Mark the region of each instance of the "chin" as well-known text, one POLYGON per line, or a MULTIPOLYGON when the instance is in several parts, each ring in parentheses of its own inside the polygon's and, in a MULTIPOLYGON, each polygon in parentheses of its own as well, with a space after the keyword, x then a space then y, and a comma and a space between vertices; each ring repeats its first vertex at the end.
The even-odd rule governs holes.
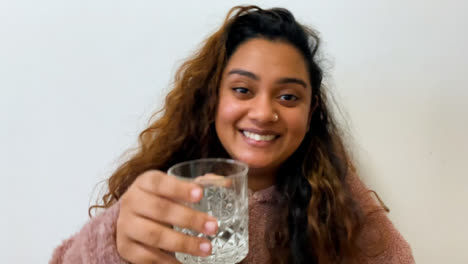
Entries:
POLYGON ((253 158, 251 157, 238 157, 236 159, 245 163, 250 167, 248 168, 256 169, 260 169, 272 167, 273 163, 271 160, 258 159, 258 157, 253 158))

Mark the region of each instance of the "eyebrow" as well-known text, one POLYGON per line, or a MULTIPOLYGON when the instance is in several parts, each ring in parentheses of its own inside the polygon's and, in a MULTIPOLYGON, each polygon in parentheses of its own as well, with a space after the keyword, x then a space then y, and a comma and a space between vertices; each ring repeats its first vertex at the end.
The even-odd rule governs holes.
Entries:
POLYGON ((282 84, 293 83, 298 84, 304 87, 305 88, 307 87, 306 83, 302 80, 297 78, 282 78, 276 83, 282 84))
MULTIPOLYGON (((229 70, 228 75, 236 74, 244 76, 257 81, 260 80, 259 76, 251 72, 239 69, 234 69, 230 71, 229 70)), ((305 88, 307 87, 306 83, 302 79, 290 77, 283 77, 285 78, 280 78, 277 82, 278 84, 282 84, 293 83, 298 84, 304 87, 305 88)))
POLYGON ((245 76, 254 80, 258 81, 260 78, 258 76, 251 72, 239 69, 234 69, 230 71, 229 70, 228 75, 236 74, 240 75, 245 76))

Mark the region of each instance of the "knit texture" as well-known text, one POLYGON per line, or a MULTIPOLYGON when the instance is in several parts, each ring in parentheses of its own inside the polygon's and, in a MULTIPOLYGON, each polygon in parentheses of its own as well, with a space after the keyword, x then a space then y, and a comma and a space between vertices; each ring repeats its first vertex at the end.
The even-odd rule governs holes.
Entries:
POLYGON ((94 218, 89 221, 77 234, 66 240, 57 248, 55 250, 49 264, 105 264, 116 264, 127 263, 119 255, 117 251, 115 239, 117 217, 118 217, 120 207, 120 203, 116 203, 94 218))
MULTIPOLYGON (((120 203, 116 203, 96 217, 92 219, 76 234, 61 244, 54 252, 49 264, 92 264, 127 263, 118 255, 115 239, 115 227, 119 211, 120 203)), ((273 244, 269 239, 270 229, 278 219, 284 209, 282 205, 284 200, 273 185, 271 187, 249 194, 249 252, 247 256, 241 263, 246 264, 254 264, 271 263, 269 244, 273 244)), ((359 255, 358 263, 367 264, 415 264, 410 247, 389 219, 384 210, 379 210, 370 215, 359 240, 363 247, 372 247, 372 242, 384 235, 388 241, 384 251, 375 256, 359 255)), ((365 211, 371 211, 381 206, 372 194, 354 173, 349 174, 348 183, 353 194, 365 211)))

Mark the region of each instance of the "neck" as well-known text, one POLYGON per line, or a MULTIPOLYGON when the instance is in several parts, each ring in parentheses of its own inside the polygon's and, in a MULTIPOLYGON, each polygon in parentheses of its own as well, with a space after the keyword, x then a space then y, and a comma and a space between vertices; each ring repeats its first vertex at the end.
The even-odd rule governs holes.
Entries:
POLYGON ((248 188, 255 192, 256 191, 267 188, 273 185, 274 185, 276 176, 276 170, 267 170, 263 169, 249 168, 248 179, 248 188))

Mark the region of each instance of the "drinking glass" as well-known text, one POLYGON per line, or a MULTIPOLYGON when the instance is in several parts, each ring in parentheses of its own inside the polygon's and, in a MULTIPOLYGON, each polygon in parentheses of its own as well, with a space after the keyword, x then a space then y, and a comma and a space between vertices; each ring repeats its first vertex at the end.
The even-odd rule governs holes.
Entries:
POLYGON ((189 229, 174 226, 174 229, 185 234, 198 237, 204 237, 210 240, 212 245, 212 255, 205 257, 192 256, 188 254, 175 252, 176 258, 181 262, 187 264, 211 264, 218 263, 233 264, 242 261, 248 253, 248 195, 247 178, 248 166, 241 162, 229 159, 202 159, 189 161, 180 163, 173 166, 168 170, 168 174, 175 176, 181 179, 194 182, 200 185, 203 189, 203 197, 199 203, 185 203, 185 205, 192 208, 206 213, 216 218, 218 222, 218 232, 214 235, 205 235, 189 229))

